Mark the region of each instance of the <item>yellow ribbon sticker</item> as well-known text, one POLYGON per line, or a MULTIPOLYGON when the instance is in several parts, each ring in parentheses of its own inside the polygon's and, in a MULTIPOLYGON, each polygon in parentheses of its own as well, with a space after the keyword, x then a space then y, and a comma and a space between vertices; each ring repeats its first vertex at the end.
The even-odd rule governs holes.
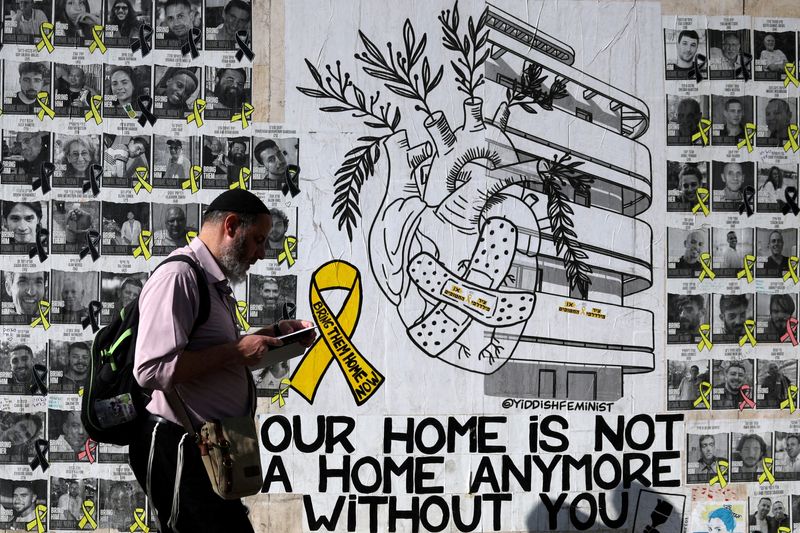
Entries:
POLYGON ((712 127, 712 123, 709 119, 703 118, 698 122, 698 127, 699 131, 691 136, 691 143, 693 144, 699 139, 701 140, 703 146, 707 146, 709 143, 709 139, 708 134, 712 127))
POLYGON ((745 320, 744 325, 745 334, 739 339, 739 346, 743 346, 745 343, 749 342, 751 346, 757 346, 757 341, 754 335, 755 327, 755 321, 751 319, 748 320, 745 320))
POLYGON ((777 530, 778 533, 791 533, 791 529, 789 527, 783 526, 779 526, 777 530))
POLYGON ((249 125, 248 121, 254 112, 255 108, 250 103, 246 102, 242 104, 241 112, 233 115, 230 122, 241 122, 242 129, 246 129, 249 125))
POLYGON ((50 97, 48 91, 41 91, 37 93, 37 105, 41 106, 37 114, 37 118, 41 121, 43 121, 46 114, 52 121, 55 116, 55 112, 49 105, 50 97))
POLYGON ((721 488, 725 488, 728 483, 726 476, 728 472, 729 466, 728 461, 724 460, 717 460, 716 475, 710 479, 709 484, 710 486, 714 486, 715 484, 719 484, 721 488))
POLYGON ((699 281, 703 281, 707 275, 710 280, 715 280, 716 275, 711 267, 711 253, 705 252, 700 255, 700 262, 702 270, 698 277, 699 281))
POLYGON ((699 326, 698 331, 701 337, 701 341, 698 343, 697 347, 698 351, 702 352, 706 348, 709 352, 713 348, 713 344, 710 340, 708 336, 711 330, 710 324, 703 324, 699 326))
POLYGON ((149 181, 149 172, 147 167, 140 166, 135 168, 135 174, 137 181, 133 187, 135 193, 138 194, 143 187, 148 193, 151 193, 153 188, 149 181))
POLYGON ((51 42, 55 32, 55 28, 53 24, 49 22, 43 22, 40 26, 40 32, 41 40, 36 44, 36 48, 39 53, 42 49, 46 47, 48 52, 51 53, 54 51, 54 46, 51 42))
POLYGON ((239 189, 246 190, 246 183, 250 180, 251 176, 251 170, 246 167, 242 167, 239 172, 238 180, 235 182, 229 185, 229 189, 239 189))
POLYGON ((193 239, 197 237, 198 234, 197 231, 191 230, 186 233, 185 237, 187 244, 190 244, 193 239))
POLYGON ((149 230, 141 230, 139 237, 139 245, 133 252, 133 257, 138 258, 141 254, 145 260, 149 260, 151 255, 150 246, 152 239, 152 232, 149 230))
POLYGON ((46 529, 45 524, 45 520, 47 513, 47 507, 42 504, 38 504, 35 508, 35 518, 32 520, 26 523, 26 531, 33 531, 34 529, 39 533, 44 533, 46 529))
POLYGON ((796 87, 800 87, 800 80, 796 77, 796 73, 797 69, 796 63, 786 63, 784 67, 784 73, 786 74, 786 78, 784 80, 784 87, 786 88, 791 83, 796 87))
POLYGON ((695 400, 692 407, 697 408, 701 404, 703 404, 703 408, 707 410, 711 408, 709 400, 709 394, 711 393, 712 387, 711 382, 704 381, 699 384, 698 388, 699 396, 695 400))
POLYGON ((800 262, 800 258, 797 256, 790 256, 787 260, 787 265, 788 269, 783 277, 783 281, 787 281, 791 278, 794 284, 798 284, 798 262, 800 262))
POLYGON ((764 472, 759 476, 758 480, 759 484, 763 484, 766 481, 768 481, 770 485, 774 484, 775 480, 774 476, 771 470, 771 467, 773 463, 773 459, 770 457, 766 457, 762 459, 762 465, 764 472))
POLYGON ((130 533, 133 533, 138 530, 144 533, 149 533, 150 529, 145 522, 146 517, 146 513, 144 509, 137 507, 133 512, 134 522, 130 525, 129 529, 130 533))
POLYGON ((38 309, 39 317, 32 321, 30 325, 32 329, 41 325, 47 331, 50 327, 50 323, 47 318, 47 315, 49 315, 51 305, 48 301, 40 300, 37 305, 38 309))
POLYGON ((191 114, 186 117, 187 124, 194 122, 197 128, 203 127, 203 118, 202 114, 206 106, 205 100, 200 98, 196 98, 193 104, 193 110, 191 114))
POLYGON ((752 283, 754 278, 752 273, 752 269, 756 261, 756 257, 752 255, 748 254, 743 259, 743 266, 744 268, 737 273, 737 279, 741 279, 742 277, 746 277, 748 283, 752 283))
POLYGON ((243 331, 245 332, 251 328, 245 317, 245 313, 247 309, 247 302, 241 300, 236 302, 236 317, 243 331))
POLYGON ((352 337, 357 327, 361 309, 362 293, 360 273, 354 266, 343 261, 330 261, 315 271, 312 277, 309 296, 313 319, 319 327, 321 335, 303 358, 291 378, 291 387, 312 404, 318 387, 332 360, 336 360, 357 405, 362 405, 372 397, 385 381, 384 376, 376 369, 369 362, 352 342, 352 337), (346 290, 347 294, 338 314, 334 314, 321 294, 332 290, 346 290))
POLYGON ((793 152, 797 152, 800 148, 800 130, 796 124, 790 124, 787 128, 787 134, 788 138, 787 142, 783 146, 784 151, 787 152, 791 149, 793 152))
POLYGON ((291 379, 283 378, 280 383, 281 386, 279 388, 278 393, 273 396, 271 402, 272 403, 278 402, 281 409, 285 404, 285 400, 284 396, 288 391, 291 387, 291 379))
POLYGON ((104 30, 104 25, 92 25, 92 36, 93 42, 89 46, 89 52, 94 54, 95 50, 99 50, 101 54, 105 54, 107 50, 103 40, 102 34, 104 30))
POLYGON ((786 399, 781 402, 780 406, 780 410, 789 409, 789 413, 793 414, 796 409, 796 403, 795 403, 798 393, 798 387, 795 385, 790 385, 787 390, 787 395, 786 399))
POLYGON ((190 173, 190 177, 186 180, 182 182, 181 187, 183 190, 190 189, 192 194, 197 193, 199 189, 198 185, 198 181, 202 175, 202 167, 195 165, 191 167, 190 173))
POLYGON ((293 236, 288 236, 284 238, 283 246, 283 250, 278 256, 278 264, 282 264, 285 260, 288 264, 289 269, 294 265, 296 261, 294 258, 292 253, 295 249, 297 244, 297 238, 293 236))
POLYGON ((89 525, 91 529, 97 529, 97 523, 94 518, 95 510, 95 503, 91 500, 85 500, 82 504, 82 509, 83 516, 78 523, 78 529, 84 529, 87 524, 89 525))
POLYGON ((697 187, 695 195, 696 193, 697 202, 692 209, 692 213, 696 214, 698 210, 702 210, 704 216, 708 216, 710 212, 709 208, 707 207, 707 203, 710 198, 710 193, 708 189, 703 187, 697 187))
POLYGON ((85 113, 85 122, 88 122, 93 119, 97 125, 102 124, 103 120, 100 111, 100 107, 102 103, 102 95, 97 94, 92 96, 90 100, 90 110, 85 113))
POLYGON ((753 152, 753 146, 752 142, 756 135, 757 129, 755 123, 746 123, 744 129, 744 137, 737 145, 737 149, 740 149, 746 146, 748 153, 753 152))

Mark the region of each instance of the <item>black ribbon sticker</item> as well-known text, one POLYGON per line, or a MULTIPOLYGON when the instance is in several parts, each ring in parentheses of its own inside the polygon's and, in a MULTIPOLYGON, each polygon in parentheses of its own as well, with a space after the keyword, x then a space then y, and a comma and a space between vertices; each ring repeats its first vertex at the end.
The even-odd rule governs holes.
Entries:
POLYGON ((751 76, 749 67, 751 63, 752 59, 752 55, 746 53, 740 52, 739 57, 739 61, 740 66, 736 68, 733 76, 737 79, 740 75, 744 81, 748 81, 751 76))
POLYGON ((796 216, 800 213, 800 206, 798 206, 798 189, 795 187, 786 187, 784 194, 786 202, 786 205, 783 206, 782 211, 783 215, 788 215, 790 211, 796 216))
POLYGON ((43 194, 48 194, 51 190, 51 182, 55 169, 55 165, 51 162, 45 162, 41 164, 40 171, 40 176, 34 179, 32 183, 32 190, 35 191, 41 187, 43 194))
POLYGON ((245 55, 251 63, 254 59, 254 54, 251 48, 251 45, 249 37, 249 32, 245 30, 238 30, 235 36, 238 50, 235 54, 236 59, 241 62, 245 55))
POLYGON ((80 251, 79 255, 80 259, 86 258, 86 255, 90 254, 94 263, 101 255, 99 250, 100 238, 100 233, 96 230, 89 230, 86 234, 86 239, 87 245, 80 251))
POLYGON ((30 384, 29 390, 31 394, 47 395, 48 391, 46 386, 47 378, 47 367, 42 364, 34 364, 33 369, 33 373, 34 383, 30 384))
POLYGON ((43 439, 37 439, 34 443, 34 447, 36 454, 36 456, 30 464, 31 471, 36 470, 37 467, 41 467, 43 473, 49 468, 49 462, 47 461, 46 454, 49 449, 48 441, 43 439))
POLYGON ((48 257, 47 248, 49 232, 46 228, 42 227, 41 223, 38 223, 36 227, 36 245, 29 250, 29 258, 31 258, 38 255, 39 262, 44 262, 48 257))
POLYGON ((281 320, 290 320, 295 319, 296 315, 296 304, 289 302, 283 304, 282 309, 282 313, 281 320))
POLYGON ((747 185, 743 190, 743 201, 740 205, 739 210, 739 214, 743 214, 746 210, 748 217, 751 217, 754 213, 755 189, 751 186, 747 185))
POLYGON ((148 123, 152 126, 156 124, 157 118, 152 112, 152 108, 153 100, 151 96, 147 95, 142 95, 138 97, 138 106, 140 110, 140 115, 138 119, 138 122, 142 128, 148 123))
POLYGON ((88 308, 88 314, 82 318, 81 324, 83 329, 85 329, 91 325, 93 334, 99 330, 98 320, 99 316, 102 306, 100 302, 96 301, 90 301, 88 308))
POLYGON ((693 67, 689 74, 690 77, 694 76, 698 84, 703 80, 703 71, 705 70, 707 63, 707 59, 705 55, 698 53, 695 56, 693 67))
POLYGON ((296 165, 287 165, 287 166, 284 178, 284 184, 282 187, 282 192, 285 196, 290 192, 293 197, 300 193, 299 184, 300 167, 296 165))
POLYGON ((103 166, 94 163, 89 170, 89 179, 84 179, 82 187, 84 194, 91 191, 93 196, 98 196, 100 192, 100 185, 103 175, 103 166))
POLYGON ((199 56, 198 47, 199 43, 200 45, 201 32, 199 28, 192 28, 188 37, 187 41, 182 45, 181 50, 182 55, 187 55, 191 54, 191 59, 195 59, 199 56))
POLYGON ((152 48, 152 43, 153 27, 145 23, 140 25, 139 30, 139 38, 132 41, 130 49, 135 53, 136 51, 141 49, 141 56, 144 57, 148 55, 152 48))

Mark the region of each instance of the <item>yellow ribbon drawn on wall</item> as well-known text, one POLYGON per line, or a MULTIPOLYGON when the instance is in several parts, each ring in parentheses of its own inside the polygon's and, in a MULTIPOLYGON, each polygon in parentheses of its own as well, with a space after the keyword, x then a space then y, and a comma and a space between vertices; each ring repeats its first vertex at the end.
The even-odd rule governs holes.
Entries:
POLYGON ((103 40, 104 25, 92 25, 92 37, 93 41, 90 43, 89 48, 90 54, 96 52, 94 51, 99 50, 101 54, 105 54, 107 50, 106 46, 103 40))
POLYGON ((246 167, 242 167, 239 172, 238 180, 234 182, 229 185, 229 189, 239 189, 246 190, 247 187, 246 184, 251 178, 251 170, 246 167))
POLYGON ((193 110, 186 118, 187 125, 188 124, 194 123, 198 129, 203 126, 203 116, 202 116, 206 106, 205 100, 200 98, 196 98, 193 104, 193 110))
POLYGON ((133 533, 138 530, 142 531, 144 533, 149 533, 150 529, 145 522, 146 517, 146 513, 144 509, 137 507, 133 512, 134 521, 129 527, 130 533, 133 533))
POLYGON ((797 71, 797 67, 796 63, 790 63, 786 62, 784 66, 784 72, 786 76, 784 80, 784 87, 786 88, 791 83, 796 87, 800 87, 800 81, 796 76, 797 71))
POLYGON ((744 129, 744 137, 737 145, 737 149, 747 148, 748 153, 753 152, 753 146, 752 142, 756 135, 757 129, 755 123, 746 123, 744 129))
POLYGON ((236 307, 235 312, 237 320, 242 330, 246 332, 250 329, 250 326, 246 319, 245 315, 247 308, 247 302, 242 300, 236 301, 236 307))
POLYGON ((281 264, 286 261, 289 269, 294 265, 296 261, 293 255, 295 249, 297 244, 297 238, 293 236, 285 236, 283 243, 283 249, 278 256, 278 264, 281 264))
POLYGON ((704 409, 709 410, 711 408, 709 400, 709 396, 712 390, 712 386, 710 382, 704 381, 699 384, 698 389, 699 396, 694 400, 693 407, 696 408, 702 403, 704 409))
POLYGON ((798 283, 798 263, 800 262, 800 258, 797 256, 791 256, 787 258, 787 272, 784 274, 783 279, 784 282, 790 279, 796 284, 798 283))
POLYGON ((44 116, 47 115, 52 121, 55 116, 55 111, 49 106, 50 98, 50 94, 46 91, 41 91, 37 93, 36 101, 40 108, 36 116, 40 121, 44 121, 44 116))
POLYGON ((90 104, 90 110, 86 112, 84 116, 86 122, 88 122, 93 119, 97 125, 102 124, 103 120, 100 111, 100 107, 102 104, 102 95, 97 94, 92 96, 89 102, 90 104))
POLYGON ((749 342, 751 346, 757 346, 757 341, 754 335, 755 329, 755 321, 751 319, 744 321, 744 335, 738 340, 739 346, 743 346, 744 344, 749 342))
POLYGON ((45 520, 48 510, 46 506, 42 504, 37 504, 35 508, 35 515, 34 519, 26 523, 26 531, 33 531, 34 529, 39 533, 44 533, 46 529, 45 526, 45 520))
POLYGON ((787 389, 787 395, 786 399, 781 402, 780 406, 780 410, 784 410, 788 408, 790 415, 794 413, 796 409, 796 400, 798 393, 798 389, 797 385, 791 384, 787 389))
POLYGON ((199 188, 198 184, 199 180, 202 175, 202 168, 198 165, 192 165, 189 178, 182 182, 181 187, 183 190, 190 189, 192 194, 198 193, 199 188))
POLYGON ((707 276, 711 280, 715 279, 716 275, 711 267, 711 254, 707 252, 703 252, 699 257, 700 263, 702 270, 697 278, 702 282, 707 276))
POLYGON ((152 232, 149 230, 141 230, 139 237, 139 246, 133 250, 133 257, 137 259, 140 255, 147 261, 151 256, 151 252, 150 248, 152 239, 152 232))
POLYGON ((138 194, 143 187, 148 193, 152 193, 153 188, 150 182, 150 177, 148 168, 143 166, 135 167, 135 172, 136 182, 133 187, 134 192, 138 194))
POLYGON ((385 378, 362 354, 352 341, 352 337, 357 327, 360 314, 362 299, 361 277, 357 268, 347 262, 335 260, 323 265, 314 272, 311 280, 309 297, 313 319, 319 327, 320 336, 305 355, 290 379, 292 388, 310 403, 312 403, 319 385, 330 364, 336 360, 357 405, 361 405, 370 399, 385 382, 385 378), (334 313, 323 297, 323 292, 333 290, 346 290, 347 295, 338 313, 334 313))
POLYGON ((711 352, 713 344, 709 338, 709 334, 711 330, 710 324, 705 324, 701 324, 698 329, 701 339, 697 346, 698 351, 702 352, 704 348, 711 352))
POLYGON ((83 516, 78 523, 78 529, 84 529, 88 523, 91 529, 97 529, 97 523, 94 518, 95 510, 95 505, 93 501, 86 499, 82 504, 81 511, 82 509, 83 516))
POLYGON ((753 266, 755 265, 756 259, 755 255, 747 254, 743 259, 743 266, 744 268, 737 273, 737 279, 742 279, 740 278, 746 277, 748 283, 753 283, 754 277, 752 271, 753 266))
POLYGON ((729 463, 725 460, 718 460, 716 468, 716 475, 709 480, 709 485, 714 486, 715 484, 719 484, 720 488, 724 488, 728 485, 727 476, 729 468, 729 463))
POLYGON ((698 124, 698 132, 692 135, 691 139, 691 143, 694 144, 697 140, 701 140, 703 146, 708 146, 709 142, 708 132, 711 130, 712 124, 711 120, 702 117, 698 124))
POLYGON ((191 230, 186 232, 185 237, 187 244, 191 244, 192 240, 197 237, 198 233, 197 231, 191 230))
POLYGON ((773 459, 770 457, 766 457, 762 459, 762 463, 763 473, 759 476, 758 480, 759 484, 763 484, 766 480, 770 485, 774 485, 775 480, 774 476, 771 470, 773 463, 773 459))
POLYGON ((800 128, 794 124, 790 124, 787 128, 787 140, 783 147, 784 151, 787 152, 791 149, 793 152, 797 152, 800 148, 800 128))
POLYGON ((47 331, 50 327, 50 323, 47 317, 50 312, 51 304, 45 300, 41 300, 37 303, 37 307, 39 316, 34 320, 30 324, 31 328, 35 328, 41 325, 47 331))
POLYGON ((283 378, 280 383, 280 386, 277 393, 272 397, 271 403, 275 403, 278 402, 280 408, 285 406, 285 400, 284 396, 288 391, 291 387, 291 380, 287 378, 283 378))
POLYGON ((243 104, 240 112, 233 115, 230 122, 241 122, 242 129, 246 129, 249 125, 249 122, 248 122, 255 110, 254 106, 247 102, 243 103, 243 104))
POLYGON ((40 26, 40 35, 41 39, 36 45, 37 52, 41 52, 43 48, 46 48, 49 53, 53 52, 55 47, 52 43, 52 39, 55 33, 55 28, 54 24, 47 22, 43 22, 40 26))
POLYGON ((693 206, 692 211, 693 214, 696 214, 698 210, 702 210, 704 216, 708 217, 710 211, 707 205, 710 198, 710 193, 708 189, 703 187, 698 187, 695 192, 697 200, 697 203, 693 206))

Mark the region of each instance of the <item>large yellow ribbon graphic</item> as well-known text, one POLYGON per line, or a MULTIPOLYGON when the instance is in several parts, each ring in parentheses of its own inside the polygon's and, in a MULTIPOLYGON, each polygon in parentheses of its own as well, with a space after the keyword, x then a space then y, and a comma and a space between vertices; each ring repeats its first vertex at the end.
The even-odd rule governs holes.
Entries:
POLYGON ((691 143, 694 144, 698 139, 702 141, 702 146, 707 146, 709 143, 709 139, 708 134, 712 127, 712 123, 709 119, 703 118, 698 122, 698 132, 692 135, 691 139, 691 143))
POLYGON ((92 25, 92 38, 93 40, 89 47, 90 54, 95 52, 95 50, 99 50, 101 54, 105 54, 107 50, 106 46, 103 40, 102 34, 104 30, 104 26, 100 25, 92 25))
POLYGON ((700 262, 702 270, 698 277, 699 281, 703 281, 707 277, 711 280, 715 279, 716 275, 711 267, 711 253, 705 252, 700 255, 700 262))
POLYGON ((133 513, 134 521, 128 528, 131 533, 133 533, 138 530, 142 531, 144 533, 149 533, 150 529, 145 522, 146 514, 144 509, 137 507, 133 513))
POLYGON ((743 346, 745 343, 749 342, 751 346, 757 346, 757 341, 754 335, 755 327, 755 321, 751 319, 744 321, 744 328, 745 332, 743 336, 738 340, 739 346, 743 346))
POLYGON ((285 260, 287 262, 289 269, 295 264, 295 260, 292 253, 296 247, 297 243, 297 238, 293 236, 288 236, 284 238, 283 246, 283 250, 278 256, 278 264, 282 264, 285 260))
POLYGON ((786 88, 791 83, 796 87, 800 87, 800 81, 796 76, 797 67, 796 63, 786 63, 784 66, 784 73, 786 74, 786 78, 784 80, 784 87, 786 88))
POLYGON ((135 167, 135 176, 137 181, 132 188, 137 195, 143 187, 148 193, 151 193, 153 188, 149 181, 149 173, 148 168, 143 166, 135 167))
POLYGON ((748 254, 743 259, 743 266, 744 268, 737 273, 737 279, 741 279, 742 277, 746 277, 748 283, 752 283, 754 279, 752 272, 752 268, 756 261, 756 257, 752 255, 748 254))
POLYGON ((774 485, 775 480, 774 476, 771 470, 771 467, 773 463, 773 459, 770 457, 766 457, 762 459, 762 465, 764 472, 759 476, 758 480, 759 484, 763 484, 766 480, 770 485, 774 485))
POLYGON ((181 187, 183 190, 190 189, 192 194, 197 193, 199 189, 198 185, 198 181, 202 174, 202 168, 198 165, 193 165, 190 171, 190 175, 188 179, 182 182, 181 187))
POLYGON ((724 460, 717 460, 716 475, 709 480, 709 485, 714 486, 715 484, 719 484, 721 488, 725 488, 728 483, 726 476, 728 472, 729 466, 728 461, 724 460))
POLYGON ((796 284, 798 283, 798 262, 800 262, 800 258, 797 256, 790 256, 787 260, 787 272, 784 274, 783 279, 784 282, 790 279, 796 284))
POLYGON ((36 45, 37 52, 41 52, 45 47, 50 54, 54 51, 54 46, 52 43, 52 39, 54 35, 55 31, 55 27, 52 23, 48 22, 43 22, 40 26, 40 35, 41 39, 36 45))
POLYGON ((255 110, 254 106, 247 102, 244 102, 242 106, 240 113, 234 114, 231 119, 231 122, 241 122, 242 129, 246 129, 249 125, 248 121, 255 110))
POLYGON ((141 230, 139 237, 139 246, 133 250, 133 257, 137 258, 141 255, 145 260, 149 260, 151 255, 150 246, 152 239, 152 232, 149 230, 141 230))
POLYGON ((756 135, 757 129, 755 123, 746 123, 744 129, 744 137, 737 145, 737 149, 740 149, 746 146, 748 153, 753 152, 753 146, 752 142, 756 135))
POLYGON ((41 325, 47 331, 50 327, 50 323, 47 318, 47 314, 49 316, 51 304, 47 301, 41 299, 37 304, 39 316, 34 320, 30 324, 31 328, 35 328, 41 325))
POLYGON ((698 187, 695 194, 696 194, 697 202, 692 209, 692 213, 696 214, 698 210, 702 210, 704 216, 708 216, 710 211, 708 207, 707 208, 707 203, 710 198, 710 193, 708 189, 703 187, 698 187))
POLYGON ((186 117, 187 124, 194 122, 197 128, 203 127, 203 111, 205 110, 206 104, 205 100, 200 98, 196 98, 193 104, 193 110, 191 114, 186 117))
POLYGON ((321 335, 306 354, 290 379, 292 388, 312 404, 318 387, 331 362, 335 359, 344 375, 357 405, 361 405, 370 399, 385 381, 384 376, 376 369, 369 362, 354 345, 351 338, 356 329, 361 310, 362 292, 360 273, 354 266, 343 261, 331 261, 321 266, 312 276, 309 298, 314 321, 319 327, 321 335), (347 295, 338 313, 334 314, 322 296, 322 292, 337 289, 348 291, 347 295))
POLYGON ((44 520, 47 514, 47 507, 42 504, 38 504, 35 508, 35 518, 32 520, 26 523, 26 531, 32 531, 36 528, 37 533, 44 533, 46 529, 44 520))
POLYGON ((97 94, 92 96, 89 102, 90 104, 90 109, 84 114, 85 122, 88 122, 93 119, 97 125, 102 124, 103 120, 100 111, 100 107, 102 103, 102 95, 97 94))
POLYGON ((51 120, 55 118, 55 112, 49 105, 50 97, 48 91, 39 91, 36 98, 37 104, 41 107, 37 114, 37 118, 41 121, 43 121, 46 114, 51 120))
POLYGON ((246 167, 242 167, 239 172, 238 180, 236 182, 229 184, 229 189, 239 189, 246 190, 246 183, 250 180, 251 176, 251 170, 246 167))
POLYGON ((706 348, 709 352, 713 348, 713 344, 708 336, 711 330, 711 325, 706 323, 699 326, 698 331, 701 337, 701 341, 698 343, 697 347, 698 351, 702 352, 706 348))
POLYGON ((800 148, 800 144, 797 143, 800 139, 800 130, 796 124, 790 124, 787 128, 787 140, 783 147, 784 151, 787 152, 791 149, 793 152, 797 152, 800 148))
POLYGON ((89 525, 91 529, 97 529, 97 523, 94 518, 95 510, 95 505, 93 501, 86 499, 82 504, 82 509, 83 516, 78 523, 78 529, 84 529, 87 524, 89 525))
POLYGON ((704 381, 699 384, 698 388, 699 396, 694 400, 693 407, 697 408, 701 404, 703 404, 703 408, 707 410, 711 408, 709 401, 709 395, 712 389, 711 382, 704 381))
POLYGON ((788 408, 790 414, 793 414, 796 409, 796 405, 795 401, 797 397, 798 393, 798 387, 795 385, 790 385, 787 390, 787 395, 786 399, 782 401, 780 405, 780 409, 783 410, 788 408))

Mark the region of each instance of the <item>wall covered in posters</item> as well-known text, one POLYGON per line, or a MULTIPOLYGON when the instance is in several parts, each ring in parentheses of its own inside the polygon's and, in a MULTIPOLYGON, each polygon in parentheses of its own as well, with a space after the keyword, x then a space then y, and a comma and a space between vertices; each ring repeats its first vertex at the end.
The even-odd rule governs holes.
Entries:
POLYGON ((205 205, 224 189, 247 188, 265 200, 274 219, 266 256, 234 290, 243 332, 288 317, 309 318, 319 326, 319 341, 300 358, 255 371, 264 479, 262 494, 247 501, 255 521, 272 512, 280 531, 481 531, 792 532, 800 520, 800 419, 797 414, 798 190, 798 19, 774 17, 663 15, 659 3, 451 2, 408 4, 315 1, 263 5, 236 0, 53 3, 6 0, 3 4, 0 294, 0 528, 45 531, 98 529, 156 531, 159 525, 127 464, 127 449, 91 441, 77 416, 94 332, 138 294, 159 260, 196 237, 205 205), (256 29, 269 9, 270 36, 282 35, 280 50, 270 49, 256 29), (262 120, 281 102, 280 124, 262 120))

